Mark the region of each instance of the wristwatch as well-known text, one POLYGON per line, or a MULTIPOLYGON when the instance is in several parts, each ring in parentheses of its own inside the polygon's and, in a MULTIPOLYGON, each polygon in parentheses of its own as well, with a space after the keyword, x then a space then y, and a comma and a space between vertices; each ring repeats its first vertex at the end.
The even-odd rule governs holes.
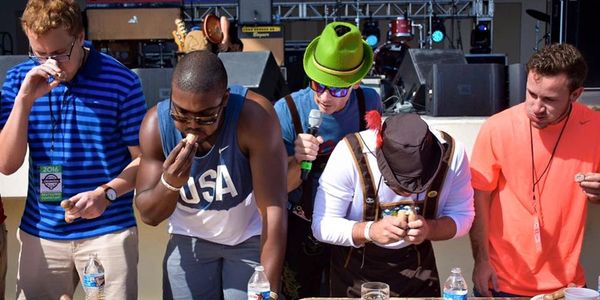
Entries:
POLYGON ((101 186, 104 188, 105 196, 105 198, 111 203, 115 201, 117 197, 117 193, 115 189, 105 184, 101 186))

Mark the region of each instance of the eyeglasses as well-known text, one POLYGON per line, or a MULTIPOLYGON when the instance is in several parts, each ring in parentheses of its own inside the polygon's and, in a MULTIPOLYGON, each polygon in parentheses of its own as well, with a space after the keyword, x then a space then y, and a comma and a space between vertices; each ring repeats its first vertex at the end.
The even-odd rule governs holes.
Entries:
POLYGON ((71 43, 70 49, 68 53, 61 54, 48 56, 40 56, 35 54, 31 48, 31 45, 29 48, 29 58, 40 63, 41 64, 48 60, 49 59, 53 59, 58 62, 66 62, 70 60, 76 39, 71 43))
MULTIPOLYGON (((223 96, 219 105, 215 107, 207 109, 205 111, 214 109, 218 109, 215 113, 210 115, 200 116, 185 115, 176 111, 180 109, 175 105, 173 103, 172 98, 170 101, 170 110, 169 108, 171 118, 176 122, 179 122, 187 124, 193 121, 197 124, 203 126, 207 126, 215 124, 218 120, 222 110, 225 100, 229 95, 229 88, 223 96)), ((196 115, 203 112, 195 113, 196 115)))
POLYGON ((319 83, 313 80, 310 81, 310 86, 312 90, 319 94, 321 94, 328 90, 330 95, 337 98, 345 97, 348 93, 350 91, 351 87, 342 88, 336 87, 329 87, 325 85, 319 83))

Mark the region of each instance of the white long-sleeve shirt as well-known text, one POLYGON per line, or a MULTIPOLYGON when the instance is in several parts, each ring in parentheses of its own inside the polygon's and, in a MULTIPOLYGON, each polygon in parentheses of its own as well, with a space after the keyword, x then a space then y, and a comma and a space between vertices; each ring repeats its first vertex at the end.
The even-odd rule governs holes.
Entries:
MULTIPOLYGON (((312 230, 315 237, 320 241, 336 245, 357 247, 352 238, 352 229, 355 224, 362 221, 363 213, 363 194, 358 169, 352 157, 352 151, 345 142, 339 142, 335 148, 320 179, 319 187, 316 195, 313 214, 312 230)), ((453 238, 465 235, 470 229, 475 214, 473 203, 473 190, 470 182, 471 176, 465 149, 463 144, 455 140, 455 150, 438 202, 436 217, 448 216, 455 222, 457 230, 453 238)), ((368 155, 368 162, 380 203, 394 202, 409 198, 421 201, 425 198, 425 192, 417 196, 416 194, 406 197, 398 195, 385 184, 379 170, 375 153, 375 147, 376 131, 368 130, 360 133, 365 143, 364 153, 372 152, 368 155)), ((392 249, 398 249, 411 244, 402 240, 394 243, 379 246, 392 249)), ((445 143, 439 132, 432 130, 437 139, 445 143)))

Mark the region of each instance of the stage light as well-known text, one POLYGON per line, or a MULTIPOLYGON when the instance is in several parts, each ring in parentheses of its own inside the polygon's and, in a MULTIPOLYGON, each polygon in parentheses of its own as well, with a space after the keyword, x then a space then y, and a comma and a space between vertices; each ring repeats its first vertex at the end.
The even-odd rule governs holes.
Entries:
POLYGON ((438 18, 435 14, 431 20, 431 38, 433 42, 438 43, 442 42, 444 40, 445 36, 445 27, 442 19, 438 18))
POLYGON ((479 22, 473 29, 471 33, 471 46, 470 53, 476 54, 480 54, 491 53, 491 31, 488 23, 483 22, 479 22))
POLYGON ((370 20, 365 21, 363 25, 363 32, 362 30, 363 37, 367 43, 367 44, 373 48, 376 47, 379 42, 380 36, 380 31, 378 27, 378 23, 370 18, 368 19, 370 20))

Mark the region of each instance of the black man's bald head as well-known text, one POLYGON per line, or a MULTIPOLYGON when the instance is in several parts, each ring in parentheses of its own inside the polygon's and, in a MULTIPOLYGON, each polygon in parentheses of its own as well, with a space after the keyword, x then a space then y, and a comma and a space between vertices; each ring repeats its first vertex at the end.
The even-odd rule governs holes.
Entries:
POLYGON ((226 70, 221 60, 213 53, 209 51, 203 50, 201 51, 194 51, 186 54, 179 60, 173 72, 172 81, 172 85, 177 87, 183 91, 195 93, 203 93, 224 92, 228 84, 226 70))

